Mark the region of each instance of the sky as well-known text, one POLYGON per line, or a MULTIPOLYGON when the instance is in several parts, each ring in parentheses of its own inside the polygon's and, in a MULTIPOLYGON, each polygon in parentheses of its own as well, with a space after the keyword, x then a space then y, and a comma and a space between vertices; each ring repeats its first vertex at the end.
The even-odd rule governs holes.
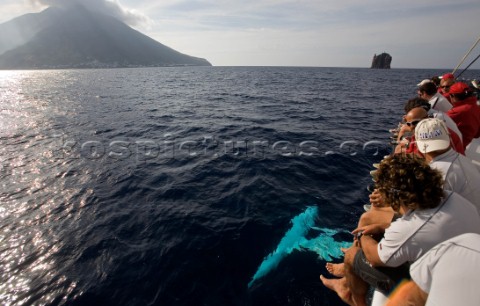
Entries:
MULTIPOLYGON (((301 66, 324 67, 369 67, 374 54, 386 52, 393 57, 392 68, 427 68, 454 69, 480 36, 480 0, 401 0, 396 1, 376 0, 138 0, 0 0, 0 23, 27 13, 38 12, 50 5, 79 1, 92 9, 117 17, 137 30, 170 47, 185 54, 205 58, 215 66, 301 66)), ((460 68, 465 67, 480 54, 480 42, 460 68)), ((471 68, 480 69, 480 59, 471 68)))

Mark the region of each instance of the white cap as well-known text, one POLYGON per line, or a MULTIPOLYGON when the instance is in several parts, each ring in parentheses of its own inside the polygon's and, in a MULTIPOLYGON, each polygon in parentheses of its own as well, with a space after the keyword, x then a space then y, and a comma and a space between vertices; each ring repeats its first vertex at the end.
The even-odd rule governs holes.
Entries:
POLYGON ((418 150, 422 153, 428 153, 433 151, 437 151, 444 150, 450 147, 450 137, 447 126, 442 120, 435 118, 428 118, 419 122, 415 128, 415 139, 418 150))
POLYGON ((429 79, 425 79, 423 80, 419 83, 416 85, 419 87, 427 83, 429 83, 433 81, 429 79))

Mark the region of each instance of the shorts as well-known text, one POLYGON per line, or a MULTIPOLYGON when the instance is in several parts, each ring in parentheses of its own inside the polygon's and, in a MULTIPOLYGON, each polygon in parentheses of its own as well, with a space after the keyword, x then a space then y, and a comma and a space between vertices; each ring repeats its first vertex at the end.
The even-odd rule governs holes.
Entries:
POLYGON ((397 267, 382 267, 374 268, 367 260, 363 251, 359 250, 355 256, 353 264, 353 272, 374 288, 386 295, 390 294, 401 281, 405 279, 410 279, 409 270, 409 264, 407 263, 397 267))

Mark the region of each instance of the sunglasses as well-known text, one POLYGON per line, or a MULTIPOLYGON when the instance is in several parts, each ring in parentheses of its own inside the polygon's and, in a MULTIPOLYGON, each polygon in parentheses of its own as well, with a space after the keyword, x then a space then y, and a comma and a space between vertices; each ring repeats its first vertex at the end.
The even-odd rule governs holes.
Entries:
POLYGON ((414 120, 410 122, 406 122, 405 124, 409 127, 415 126, 423 119, 417 119, 419 120, 414 120))
POLYGON ((443 88, 449 88, 452 86, 450 85, 446 85, 442 86, 439 87, 443 88))

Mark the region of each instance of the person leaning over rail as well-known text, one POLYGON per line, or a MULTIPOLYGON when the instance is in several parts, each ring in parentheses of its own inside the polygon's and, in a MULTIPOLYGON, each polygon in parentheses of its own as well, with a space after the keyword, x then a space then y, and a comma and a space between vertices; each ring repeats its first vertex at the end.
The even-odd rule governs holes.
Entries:
POLYGON ((397 145, 394 151, 395 154, 402 153, 409 153, 421 155, 416 147, 414 139, 414 131, 417 124, 423 119, 428 118, 428 114, 426 110, 420 107, 411 110, 405 115, 403 117, 404 122, 400 128, 397 138, 397 145))
MULTIPOLYGON (((428 112, 422 107, 417 107, 410 110, 403 118, 405 122, 401 128, 399 132, 397 141, 398 145, 396 147, 394 152, 397 154, 400 153, 415 154, 423 157, 416 144, 414 132, 417 124, 428 117, 428 112)), ((458 152, 464 155, 465 152, 462 141, 459 138, 453 131, 449 130, 449 133, 451 140, 453 148, 458 152)))
POLYGON ((374 224, 356 228, 352 233, 358 236, 353 246, 345 251, 344 266, 345 276, 339 279, 328 279, 321 275, 320 279, 326 287, 336 292, 343 301, 350 305, 366 305, 366 294, 370 285, 387 294, 404 278, 409 276, 404 271, 406 265, 414 262, 435 245, 448 239, 461 234, 471 232, 480 234, 480 218, 475 207, 468 201, 456 193, 443 191, 443 185, 442 174, 437 170, 432 169, 424 160, 410 155, 398 154, 387 157, 381 162, 376 174, 377 178, 376 186, 385 202, 390 204, 394 211, 403 216, 392 222, 388 228, 374 224), (384 237, 379 242, 371 236, 384 233, 384 237))
POLYGON ((453 106, 453 108, 446 113, 457 125, 462 134, 464 149, 473 140, 471 139, 480 137, 480 107, 477 105, 476 98, 472 91, 466 83, 458 82, 451 87, 449 92, 453 106))
POLYGON ((396 306, 411 305, 420 306, 424 305, 447 306, 459 304, 463 306, 476 306, 480 304, 480 293, 477 286, 480 282, 480 275, 477 268, 480 266, 480 235, 472 233, 467 233, 455 237, 441 243, 434 247, 418 260, 410 266, 410 273, 412 280, 400 285, 392 294, 386 306, 396 306))
POLYGON ((445 122, 447 126, 450 131, 453 138, 456 136, 452 134, 455 133, 462 143, 463 148, 463 138, 461 133, 456 123, 444 112, 431 109, 429 102, 424 99, 417 97, 408 100, 404 106, 405 115, 414 108, 419 107, 423 107, 428 113, 428 117, 433 118, 437 118, 445 122))
POLYGON ((430 80, 425 80, 418 84, 418 90, 417 92, 419 97, 427 100, 430 105, 432 109, 439 111, 446 112, 452 108, 451 103, 441 94, 437 92, 437 86, 430 80))

